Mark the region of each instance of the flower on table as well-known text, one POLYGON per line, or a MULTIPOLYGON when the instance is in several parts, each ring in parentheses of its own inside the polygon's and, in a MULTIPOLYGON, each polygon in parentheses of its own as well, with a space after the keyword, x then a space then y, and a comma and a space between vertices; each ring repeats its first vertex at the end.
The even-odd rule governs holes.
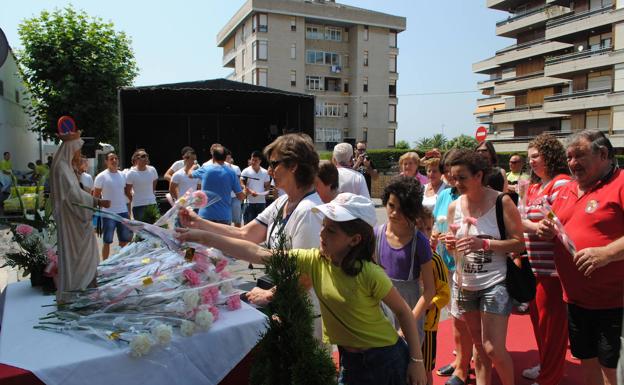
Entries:
POLYGON ((200 292, 201 300, 202 304, 214 304, 217 302, 219 295, 219 288, 216 286, 210 286, 205 288, 200 292))
POLYGON ((216 321, 219 317, 219 309, 215 306, 213 305, 208 308, 208 309, 211 313, 213 316, 213 321, 216 321))
POLYGON ((189 290, 184 292, 183 296, 183 300, 187 311, 192 311, 198 304, 200 300, 200 297, 197 291, 198 290, 189 290))
POLYGON ((218 273, 222 272, 228 264, 228 263, 227 259, 218 259, 220 260, 216 263, 215 270, 218 273))
POLYGON ((232 311, 237 310, 241 308, 241 300, 239 295, 234 295, 227 298, 226 302, 228 309, 228 310, 232 311))
POLYGON ((137 358, 142 356, 148 354, 152 347, 153 343, 150 337, 147 333, 141 333, 134 337, 130 343, 130 348, 131 352, 130 353, 133 357, 137 358))
POLYGON ((209 329, 212 325, 214 318, 212 313, 207 309, 203 309, 203 310, 198 311, 196 315, 195 316, 195 322, 199 328, 205 330, 209 329))
POLYGON ((184 277, 188 282, 190 286, 194 287, 200 285, 201 281, 200 277, 198 273, 191 269, 187 269, 183 271, 183 275, 184 277))
POLYGON ((24 237, 26 237, 30 235, 34 232, 34 228, 31 226, 25 224, 21 224, 16 227, 16 233, 21 236, 24 237))
POLYGON ((161 323, 152 328, 151 332, 154 339, 159 345, 164 346, 168 345, 171 341, 173 332, 171 326, 161 323))
POLYGON ((193 262, 196 264, 192 267, 196 272, 201 273, 205 272, 209 270, 210 264, 208 260, 205 256, 198 253, 195 253, 193 257, 193 262))
POLYGON ((183 320, 180 326, 181 332, 182 335, 187 336, 191 336, 195 331, 195 323, 192 322, 187 320, 183 320))
POLYGON ((231 281, 226 281, 221 284, 221 292, 225 295, 227 295, 233 292, 233 285, 231 281))

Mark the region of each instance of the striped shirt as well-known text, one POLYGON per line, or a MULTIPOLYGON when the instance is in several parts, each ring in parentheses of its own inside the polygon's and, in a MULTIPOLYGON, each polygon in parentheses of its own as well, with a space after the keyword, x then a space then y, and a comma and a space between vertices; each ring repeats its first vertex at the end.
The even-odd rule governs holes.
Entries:
MULTIPOLYGON (((541 239, 535 233, 524 233, 524 239, 529 259, 534 273, 538 276, 550 276, 554 277, 558 276, 555 266, 554 259, 554 240, 549 241, 541 239)), ((527 219, 534 223, 538 222, 545 218, 540 209, 543 200, 546 199, 551 206, 562 187, 571 180, 569 176, 564 174, 559 174, 544 186, 540 183, 532 184, 529 188, 527 194, 527 219)))
POLYGON ((432 262, 435 290, 434 296, 432 299, 433 308, 427 310, 425 316, 424 331, 437 331, 442 308, 447 305, 450 299, 450 292, 448 280, 448 270, 440 255, 434 252, 433 251, 432 262))

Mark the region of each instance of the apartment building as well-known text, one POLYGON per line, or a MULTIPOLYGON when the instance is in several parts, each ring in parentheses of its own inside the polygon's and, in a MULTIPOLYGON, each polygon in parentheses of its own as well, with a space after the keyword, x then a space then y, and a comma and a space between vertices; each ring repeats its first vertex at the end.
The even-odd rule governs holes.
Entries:
POLYGON ((223 66, 234 69, 228 79, 289 91, 315 94, 316 111, 314 139, 318 149, 331 149, 337 142, 366 140, 370 148, 394 147, 397 127, 397 84, 398 80, 397 59, 399 52, 396 36, 406 28, 406 18, 321 0, 247 0, 217 35, 217 45, 223 48, 223 66))
POLYGON ((489 8, 509 12, 496 25, 496 35, 514 39, 513 44, 496 52, 494 56, 473 64, 473 72, 488 76, 477 84, 484 96, 477 100, 476 120, 480 124, 489 126, 488 139, 494 140, 498 151, 525 151, 527 141, 543 132, 550 132, 560 137, 585 128, 598 128, 610 134, 611 140, 616 147, 624 147, 624 0, 485 0, 489 8))

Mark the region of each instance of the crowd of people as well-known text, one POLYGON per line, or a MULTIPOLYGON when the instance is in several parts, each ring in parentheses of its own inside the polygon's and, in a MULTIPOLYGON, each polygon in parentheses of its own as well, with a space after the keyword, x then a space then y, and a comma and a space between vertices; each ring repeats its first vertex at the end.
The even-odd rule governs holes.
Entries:
MULTIPOLYGON (((200 165, 192 147, 183 147, 180 158, 165 173, 173 200, 197 188, 219 197, 217 202, 198 211, 182 210, 176 220, 176 235, 180 240, 198 242, 224 250, 225 254, 262 265, 278 245, 281 232, 287 234, 289 254, 297 259, 302 284, 307 290, 316 315, 313 333, 324 346, 336 345, 340 354, 340 384, 433 384, 433 374, 448 376, 447 385, 466 385, 473 364, 478 385, 490 384, 494 368, 503 385, 514 384, 515 370, 539 385, 559 385, 564 375, 565 354, 569 343, 572 355, 580 360, 585 385, 616 384, 616 368, 620 355, 624 298, 624 178, 608 138, 599 130, 584 130, 571 136, 565 146, 551 134, 540 134, 527 145, 528 163, 520 153, 510 156, 508 173, 499 163, 493 143, 485 141, 473 149, 431 150, 421 158, 417 152, 406 152, 399 160, 400 174, 384 186, 381 198, 388 223, 377 224, 370 184, 379 174, 367 153, 366 142, 336 144, 330 161, 321 161, 311 139, 303 134, 284 134, 260 151, 253 151, 243 171, 234 164, 230 151, 219 143, 210 147, 210 160, 200 165), (509 316, 513 309, 529 312, 540 356, 534 367, 517 368, 506 348, 509 316), (508 258, 520 265, 520 258, 528 258, 537 282, 535 298, 526 304, 513 299, 507 284, 508 258), (436 365, 437 325, 446 306, 452 318, 456 360, 445 365, 436 365)), ((72 164, 76 184, 87 196, 75 191, 73 197, 128 218, 143 219, 156 204, 155 190, 158 176, 145 149, 137 149, 131 157, 132 168, 120 170, 117 154, 106 154, 106 169, 92 179, 85 172, 85 160, 79 157, 79 143, 67 147, 54 163, 63 164, 61 175, 70 173, 67 164, 72 164)), ((102 224, 104 243, 102 257, 107 258, 115 230, 121 246, 130 241, 133 235, 116 221, 104 218, 102 224)), ((255 288, 246 294, 249 301, 260 306, 270 302, 279 288, 255 288)), ((55 185, 69 181, 53 179, 55 185)), ((80 285, 90 284, 92 276, 80 285)))

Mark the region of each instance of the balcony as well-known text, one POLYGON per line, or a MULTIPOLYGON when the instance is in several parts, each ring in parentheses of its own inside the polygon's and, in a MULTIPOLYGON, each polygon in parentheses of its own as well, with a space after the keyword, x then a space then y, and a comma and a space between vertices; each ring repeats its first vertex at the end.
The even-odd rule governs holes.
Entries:
POLYGON ((510 63, 526 59, 532 57, 545 55, 545 54, 558 51, 572 47, 574 45, 566 43, 553 41, 548 41, 543 39, 539 39, 534 41, 518 45, 511 46, 497 52, 495 58, 495 62, 499 65, 510 63))
POLYGON ((550 40, 557 39, 578 33, 578 32, 585 31, 612 24, 617 22, 624 21, 624 8, 614 9, 611 4, 602 8, 580 12, 575 12, 569 15, 547 21, 546 26, 545 39, 550 40))
POLYGON ((546 59, 545 64, 545 76, 571 77, 574 73, 613 66, 613 65, 624 62, 624 49, 613 51, 611 46, 603 48, 571 53, 546 59))
POLYGON ((496 105, 505 103, 504 99, 500 96, 491 96, 493 97, 489 97, 477 99, 477 107, 496 105))
POLYGON ((501 10, 506 11, 516 8, 517 6, 521 4, 526 3, 526 0, 487 0, 487 7, 493 9, 501 10))
POLYGON ((491 113, 484 113, 475 116, 477 123, 482 124, 491 124, 492 122, 492 118, 493 114, 491 113))
POLYGON ((545 24, 547 20, 571 13, 572 11, 568 8, 555 5, 543 5, 539 7, 530 9, 519 13, 514 14, 506 19, 501 21, 496 24, 496 33, 498 36, 511 37, 515 37, 519 33, 535 27, 535 26, 545 24))
POLYGON ((537 72, 499 81, 495 83, 494 93, 498 95, 512 95, 519 92, 531 89, 547 87, 569 83, 571 80, 552 77, 545 77, 543 71, 537 72))
POLYGON ((612 92, 611 88, 604 88, 600 89, 583 90, 553 95, 544 98, 544 111, 554 113, 569 112, 583 110, 605 108, 621 105, 624 105, 624 92, 612 92))
POLYGON ((495 111, 493 117, 493 123, 495 124, 534 120, 548 119, 568 116, 564 114, 548 113, 543 110, 542 104, 533 104, 529 105, 525 105, 507 109, 495 111))
POLYGON ((494 88, 495 84, 495 82, 500 80, 501 79, 500 77, 498 78, 490 79, 482 81, 479 81, 477 84, 477 88, 480 90, 494 88))
POLYGON ((224 67, 230 67, 234 68, 235 66, 236 50, 237 49, 233 48, 229 50, 225 52, 224 51, 222 62, 224 67))
POLYGON ((489 58, 473 64, 472 67, 472 71, 475 73, 488 73, 492 70, 498 68, 499 66, 496 62, 496 57, 493 57, 489 58))

